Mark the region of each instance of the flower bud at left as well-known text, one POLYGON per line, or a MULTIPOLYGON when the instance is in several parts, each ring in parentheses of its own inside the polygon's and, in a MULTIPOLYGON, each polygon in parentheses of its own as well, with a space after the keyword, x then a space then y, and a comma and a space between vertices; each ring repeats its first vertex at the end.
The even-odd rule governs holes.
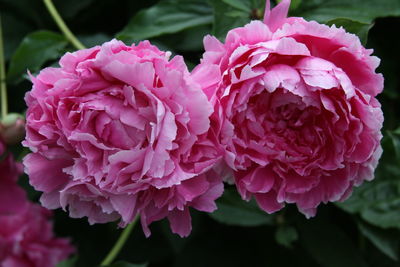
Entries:
POLYGON ((0 121, 0 135, 6 144, 11 145, 16 144, 22 141, 25 135, 25 119, 23 115, 16 113, 11 113, 6 116, 0 121))

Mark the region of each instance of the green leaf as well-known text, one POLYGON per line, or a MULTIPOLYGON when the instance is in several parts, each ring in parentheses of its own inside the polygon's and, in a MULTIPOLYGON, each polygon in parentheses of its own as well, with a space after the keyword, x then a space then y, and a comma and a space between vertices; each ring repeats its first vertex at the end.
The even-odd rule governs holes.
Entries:
POLYGON ((223 0, 221 1, 228 5, 229 5, 236 9, 241 10, 250 14, 251 10, 251 3, 250 1, 236 0, 223 0))
POLYGON ((348 212, 360 214, 363 219, 372 224, 379 227, 386 228, 395 227, 400 229, 400 183, 395 180, 386 180, 377 178, 372 182, 366 183, 360 187, 355 189, 351 198, 342 203, 337 203, 337 205, 348 212))
POLYGON ((148 265, 147 263, 139 264, 134 264, 123 261, 118 261, 120 262, 117 262, 113 264, 109 265, 109 267, 147 267, 148 265))
POLYGON ((298 239, 298 234, 295 228, 291 226, 279 226, 275 234, 275 238, 278 244, 288 248, 292 248, 292 243, 298 239))
POLYGON ((310 220, 303 219, 298 228, 299 231, 300 241, 303 246, 320 266, 327 267, 355 267, 353 266, 362 267, 367 266, 360 253, 354 245, 349 237, 337 226, 331 223, 327 220, 323 220, 318 217, 310 220))
POLYGON ((212 12, 211 8, 206 1, 200 0, 165 0, 147 9, 141 10, 134 16, 123 30, 117 34, 117 38, 125 41, 142 40, 166 34, 175 33, 193 27, 212 23, 212 12))
MULTIPOLYGON (((290 9, 288 10, 293 11, 295 10, 301 5, 302 1, 302 0, 292 0, 290 5, 290 9)), ((283 0, 277 0, 278 4, 279 3, 283 0)))
MULTIPOLYGON (((214 36, 223 41, 226 36, 227 32, 232 29, 237 27, 241 27, 253 20, 261 19, 262 21, 265 7, 265 0, 209 0, 212 5, 214 9, 214 17, 213 30, 212 32, 214 36)), ((294 10, 298 8, 302 1, 300 0, 292 0, 290 10, 294 10)))
POLYGON ((372 244, 373 244, 381 251, 385 254, 392 259, 397 261, 399 257, 400 247, 400 236, 398 232, 396 234, 394 231, 386 230, 381 229, 368 224, 361 221, 358 222, 358 227, 361 233, 370 240, 372 244))
POLYGON ((372 224, 384 228, 396 227, 400 229, 400 182, 393 180, 386 180, 377 178, 372 182, 366 183, 360 187, 355 189, 351 197, 346 201, 342 203, 336 203, 339 207, 350 213, 360 214, 363 219, 372 224))
POLYGON ((370 24, 375 19, 379 17, 400 16, 400 1, 396 0, 381 0, 379 1, 373 0, 314 0, 312 1, 304 1, 300 8, 296 11, 295 15, 303 17, 308 20, 315 20, 319 22, 325 23, 338 18, 343 18, 348 19, 362 23, 370 24))
POLYGON ((184 30, 179 33, 165 35, 155 39, 156 40, 152 40, 152 43, 157 45, 157 43, 165 46, 166 50, 180 53, 190 51, 198 52, 203 50, 203 40, 204 36, 210 33, 211 29, 210 25, 204 25, 196 27, 190 29, 184 30))
POLYGON ((214 212, 210 214, 212 218, 221 223, 238 226, 252 226, 269 225, 273 224, 274 220, 274 216, 266 214, 266 213, 258 208, 257 204, 253 201, 247 202, 243 201, 235 190, 230 189, 226 189, 223 196, 217 201, 218 209, 214 212))
POLYGON ((73 267, 75 266, 78 259, 78 256, 76 255, 72 257, 62 261, 55 266, 57 267, 73 267))
MULTIPOLYGON (((251 18, 251 7, 249 11, 247 11, 242 8, 239 8, 237 4, 233 4, 238 1, 228 1, 214 0, 210 0, 214 10, 214 20, 212 34, 221 40, 225 38, 227 32, 232 29, 236 27, 241 27, 250 22, 251 18)), ((245 0, 246 6, 249 5, 250 0, 245 0)))
MULTIPOLYGON (((107 35, 103 33, 96 33, 98 34, 86 35, 78 35, 77 38, 87 47, 92 47, 94 46, 103 44, 103 43, 111 40, 110 36, 107 35)), ((129 45, 128 43, 127 45, 129 45)))
POLYGON ((57 33, 46 31, 39 31, 28 34, 23 40, 15 52, 11 59, 9 69, 7 75, 8 80, 15 82, 19 82, 28 69, 33 72, 39 70, 47 61, 56 59, 60 57, 64 48, 67 46, 67 42, 63 36, 57 33))
POLYGON ((331 20, 326 23, 326 24, 331 25, 335 25, 338 27, 342 26, 347 31, 355 34, 360 38, 361 42, 365 45, 367 41, 368 35, 369 30, 372 28, 373 24, 360 22, 344 18, 336 18, 338 19, 331 20))
POLYGON ((361 187, 355 188, 350 198, 342 203, 335 204, 349 213, 358 214, 365 220, 371 224, 383 228, 389 228, 394 227, 400 229, 400 170, 399 166, 400 158, 400 143, 395 134, 392 132, 383 138, 382 144, 384 149, 384 153, 380 161, 380 164, 375 174, 375 178, 373 181, 364 183, 361 187))

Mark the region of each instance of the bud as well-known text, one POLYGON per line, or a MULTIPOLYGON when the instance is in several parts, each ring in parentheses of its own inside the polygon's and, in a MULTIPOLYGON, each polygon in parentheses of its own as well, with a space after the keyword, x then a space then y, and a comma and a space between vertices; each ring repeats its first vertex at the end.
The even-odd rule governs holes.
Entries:
POLYGON ((11 145, 16 144, 20 142, 24 139, 25 133, 25 118, 20 114, 15 113, 11 113, 6 116, 0 121, 0 135, 6 144, 11 145))

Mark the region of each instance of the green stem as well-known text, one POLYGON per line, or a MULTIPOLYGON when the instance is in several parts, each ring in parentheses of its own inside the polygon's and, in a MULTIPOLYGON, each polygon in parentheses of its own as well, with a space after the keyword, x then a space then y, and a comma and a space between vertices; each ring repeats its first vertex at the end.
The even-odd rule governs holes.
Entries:
POLYGON ((54 5, 52 1, 53 0, 44 0, 44 2, 47 8, 53 19, 56 23, 68 41, 75 47, 79 50, 80 49, 84 49, 85 47, 75 36, 69 29, 61 17, 54 5))
POLYGON ((5 63, 4 53, 3 40, 2 30, 1 17, 0 18, 0 86, 1 106, 1 118, 5 118, 8 112, 8 100, 6 84, 5 63))
POLYGON ((135 225, 138 220, 139 216, 136 216, 132 223, 131 223, 124 229, 119 238, 111 250, 105 258, 100 265, 101 266, 107 266, 111 264, 117 256, 127 240, 135 225))

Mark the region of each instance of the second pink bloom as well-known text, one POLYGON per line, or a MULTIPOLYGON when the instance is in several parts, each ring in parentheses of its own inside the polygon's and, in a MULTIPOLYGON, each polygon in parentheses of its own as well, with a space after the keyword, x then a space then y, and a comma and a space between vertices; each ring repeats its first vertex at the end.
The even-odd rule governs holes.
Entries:
POLYGON ((330 27, 298 18, 285 18, 291 1, 284 1, 270 12, 267 4, 265 22, 253 21, 245 26, 231 30, 227 35, 224 44, 209 35, 204 38, 205 51, 201 64, 194 69, 192 76, 201 85, 215 108, 213 116, 213 130, 219 134, 220 145, 225 149, 225 161, 235 172, 235 183, 242 197, 247 200, 254 196, 261 208, 270 213, 281 209, 285 203, 296 203, 299 209, 308 216, 313 216, 320 202, 344 200, 349 196, 353 187, 373 178, 373 173, 381 154, 380 140, 383 117, 381 107, 375 96, 383 90, 383 76, 374 72, 380 61, 371 55, 372 51, 365 49, 356 36, 334 26, 330 27))

